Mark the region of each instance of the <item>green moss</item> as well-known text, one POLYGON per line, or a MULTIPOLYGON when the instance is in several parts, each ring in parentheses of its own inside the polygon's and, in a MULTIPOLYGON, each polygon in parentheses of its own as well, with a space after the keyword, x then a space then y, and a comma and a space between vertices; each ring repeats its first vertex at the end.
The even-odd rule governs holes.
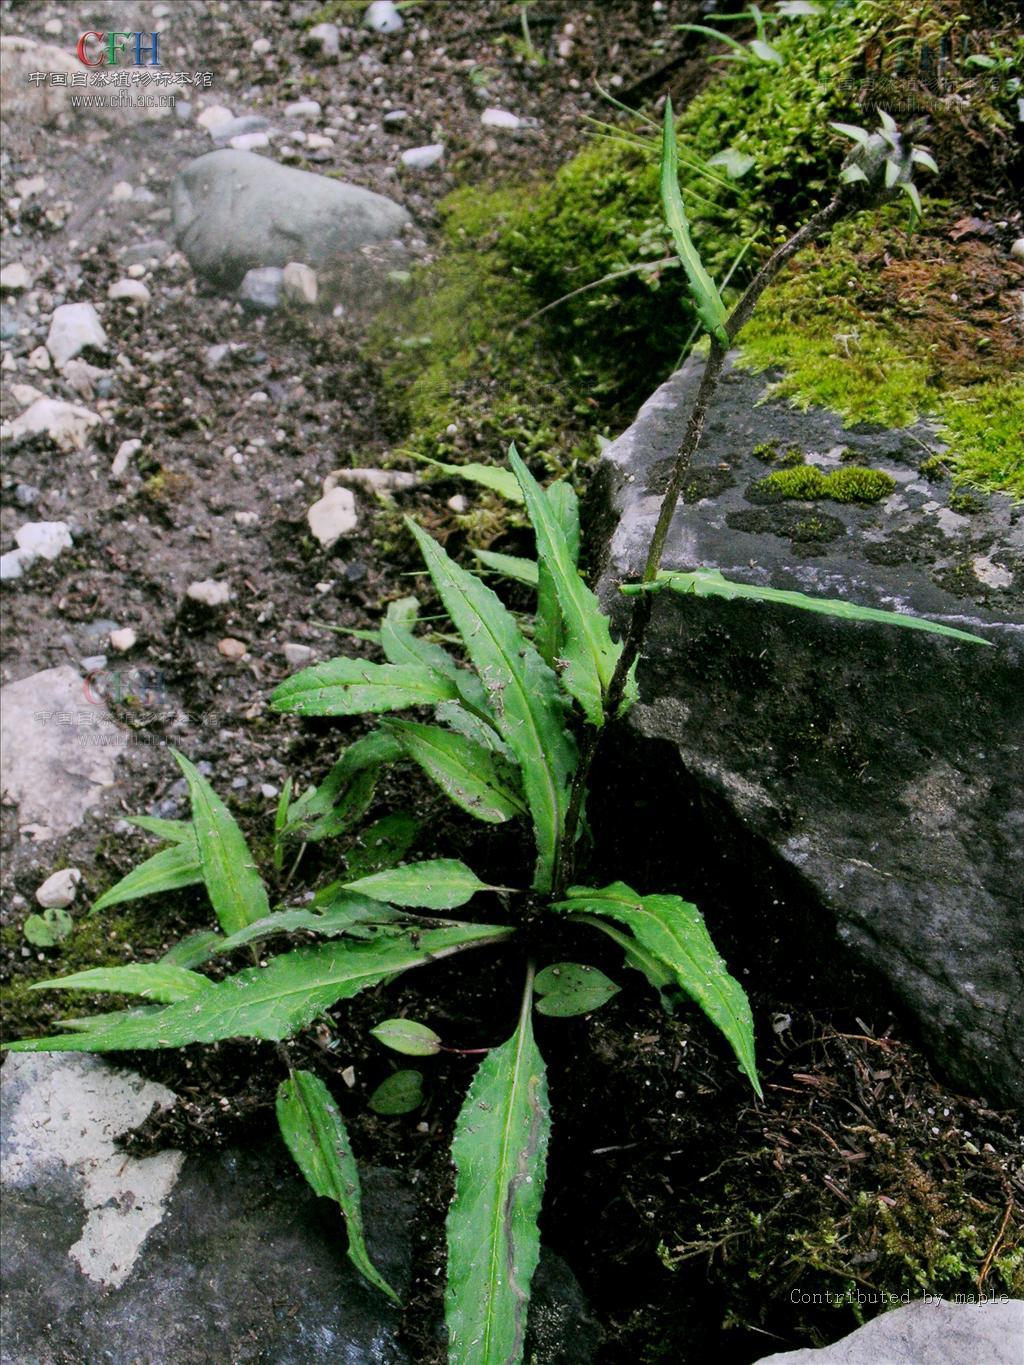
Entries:
POLYGON ((819 467, 803 464, 778 470, 755 482, 751 492, 760 500, 793 499, 805 500, 826 499, 843 503, 868 503, 878 501, 890 494, 896 486, 895 478, 885 472, 852 465, 825 474, 819 467))
POLYGON ((957 459, 956 476, 958 482, 981 488, 1001 488, 1020 498, 1024 496, 1024 372, 1015 379, 991 381, 951 395, 941 408, 941 432, 957 459))

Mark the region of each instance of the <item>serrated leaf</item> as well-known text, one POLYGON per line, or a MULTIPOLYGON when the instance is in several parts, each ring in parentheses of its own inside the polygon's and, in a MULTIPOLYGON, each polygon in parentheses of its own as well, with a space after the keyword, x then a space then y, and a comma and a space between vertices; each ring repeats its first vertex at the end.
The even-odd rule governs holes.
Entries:
MULTIPOLYGON (((725 328, 727 313, 716 286, 707 272, 691 239, 688 222, 678 180, 678 154, 671 99, 666 97, 660 174, 662 203, 676 249, 687 276, 689 289, 695 312, 707 332, 723 346, 729 345, 725 328)), ((727 41, 724 35, 716 35, 727 41)))
POLYGON ((224 941, 224 936, 214 930, 201 930, 188 935, 177 943, 160 958, 161 963, 187 968, 193 968, 204 963, 216 952, 218 945, 224 941))
POLYGON ((73 919, 64 908, 48 907, 41 913, 29 914, 23 926, 23 934, 27 941, 35 946, 46 948, 53 947, 70 936, 73 929, 73 919))
POLYGON ((221 799, 188 759, 172 748, 172 754, 182 770, 188 784, 192 806, 193 823, 203 879, 211 903, 223 931, 229 934, 270 913, 267 892, 241 830, 221 799))
POLYGON ((360 822, 372 803, 379 774, 377 768, 366 768, 357 772, 328 811, 311 822, 303 832, 303 837, 310 842, 317 842, 340 835, 360 822))
POLYGON ((729 974, 712 941, 697 907, 675 895, 640 895, 620 881, 599 890, 580 887, 570 888, 567 898, 551 908, 571 913, 596 913, 626 925, 640 945, 660 960, 673 974, 675 981, 697 1004, 726 1037, 757 1094, 761 1094, 756 1068, 752 1015, 747 997, 741 985, 729 974))
MULTIPOLYGON (((544 661, 554 669, 560 656, 564 633, 564 624, 561 607, 553 575, 549 566, 541 559, 538 564, 537 606, 534 635, 534 644, 544 661)), ((578 565, 580 545, 580 526, 578 500, 570 484, 564 481, 556 481, 544 491, 552 515, 563 534, 574 568, 578 565)))
MULTIPOLYGON (((341 891, 340 886, 334 893, 334 900, 320 909, 294 907, 273 913, 226 938, 219 938, 210 955, 230 952, 248 944, 284 933, 292 933, 303 930, 329 937, 335 937, 357 930, 363 931, 367 927, 397 924, 403 918, 392 907, 367 897, 341 891)), ((369 937, 364 931, 356 936, 369 937)))
POLYGON ((517 484, 513 476, 506 470, 497 466, 474 463, 456 465, 439 461, 423 455, 414 454, 414 458, 440 469, 446 474, 476 483, 498 493, 510 501, 521 502, 522 498, 517 484))
POLYGON ((447 1221, 448 1269, 446 1308, 450 1365, 517 1365, 522 1359, 531 1284, 539 1255, 540 1240, 537 1222, 543 1195, 550 1124, 545 1067, 533 1036, 529 991, 514 1036, 487 1055, 474 1077, 457 1122, 451 1153, 456 1166, 456 1190, 447 1221))
POLYGON ((369 1108, 380 1115, 395 1116, 411 1112, 421 1105, 423 1097, 422 1074, 414 1070, 401 1070, 394 1073, 377 1087, 368 1100, 369 1108))
POLYGON ((319 786, 303 793, 289 806, 288 829, 302 829, 303 835, 316 828, 318 838, 325 837, 324 830, 361 817, 360 803, 365 796, 365 785, 351 791, 357 776, 402 758, 402 749, 393 736, 383 729, 378 729, 347 746, 319 786), (345 808, 336 818, 331 815, 340 804, 345 808))
POLYGON ((441 1049, 441 1040, 439 1035, 425 1025, 409 1019, 386 1019, 369 1031, 381 1044, 401 1054, 415 1056, 425 1056, 436 1055, 441 1049))
POLYGON ((453 684, 460 702, 482 718, 488 719, 486 696, 482 684, 476 674, 463 667, 441 646, 416 635, 413 629, 418 609, 418 600, 411 596, 390 604, 380 634, 380 643, 389 662, 397 664, 410 663, 425 666, 453 684))
POLYGON ((360 1181, 350 1142, 340 1111, 323 1082, 311 1072, 298 1070, 280 1084, 276 1102, 276 1113, 282 1137, 300 1170, 316 1194, 336 1201, 344 1214, 348 1237, 348 1257, 363 1276, 397 1304, 399 1297, 372 1263, 365 1245, 362 1217, 360 1181))
POLYGON ((452 682, 431 669, 419 664, 396 665, 375 663, 357 658, 339 657, 303 670, 282 682, 271 695, 270 704, 275 711, 306 715, 349 715, 390 711, 452 699, 458 695, 452 682))
POLYGON ((104 1027, 87 1033, 16 1041, 5 1045, 13 1051, 114 1051, 179 1047, 195 1042, 207 1043, 240 1036, 276 1041, 291 1036, 337 1002, 404 971, 448 955, 472 944, 500 940, 513 931, 499 926, 458 924, 418 931, 415 936, 385 936, 369 942, 332 942, 275 956, 266 968, 252 967, 211 985, 206 991, 142 1017, 121 1014, 104 1027))
POLYGON ((857 142, 861 146, 866 147, 870 139, 870 134, 865 128, 841 122, 830 122, 828 126, 842 135, 857 142))
POLYGON ((201 883, 203 876, 195 830, 189 822, 186 836, 179 841, 159 851, 133 869, 95 901, 88 912, 94 914, 113 905, 201 883))
POLYGON ((629 596, 638 591, 670 589, 681 594, 693 594, 697 596, 718 596, 728 600, 747 599, 770 602, 851 620, 871 621, 939 634, 988 647, 992 643, 981 637, 922 618, 880 609, 865 607, 843 600, 811 597, 799 592, 739 583, 725 579, 719 570, 703 568, 687 573, 663 571, 652 585, 625 585, 621 590, 629 596))
POLYGON ((380 819, 359 833, 356 845, 347 849, 345 857, 349 877, 368 876, 385 868, 394 866, 403 860, 419 835, 420 823, 406 812, 396 811, 380 819))
POLYGON ((534 989, 539 998, 535 1005, 539 1013, 557 1017, 569 1017, 591 1012, 599 1008, 615 995, 621 989, 605 975, 595 968, 580 963, 556 963, 542 970, 535 979, 534 989))
POLYGON ((178 965, 159 962, 90 969, 51 981, 35 983, 29 989, 69 989, 113 993, 138 996, 161 1003, 170 1003, 188 999, 211 988, 213 984, 208 978, 178 965))
POLYGON ((509 747, 496 729, 493 715, 488 721, 469 711, 459 703, 447 702, 438 705, 435 709, 435 718, 439 723, 471 740, 490 752, 499 756, 508 763, 515 766, 515 760, 509 747))
POLYGON ((550 887, 567 808, 569 782, 577 757, 574 741, 565 726, 565 716, 554 674, 522 634, 504 604, 478 578, 455 564, 440 546, 411 521, 407 523, 416 538, 443 603, 460 635, 487 693, 489 707, 499 731, 520 765, 526 802, 530 810, 538 853, 534 884, 536 890, 550 887))
POLYGON ((478 891, 496 889, 483 882, 461 861, 449 859, 433 859, 389 869, 366 877, 344 883, 346 890, 400 906, 429 909, 446 910, 463 905, 478 891))
POLYGON ((521 557, 479 549, 473 549, 472 553, 484 566, 501 575, 536 589, 538 582, 538 565, 536 561, 521 557))
POLYGON ((749 41, 749 48, 762 63, 776 64, 780 66, 784 65, 784 59, 777 49, 765 41, 758 39, 749 41))
POLYGON ((477 819, 487 823, 500 823, 526 812, 523 802, 509 780, 510 774, 503 774, 498 767, 499 760, 487 749, 465 736, 440 727, 395 720, 390 727, 402 743, 405 753, 435 781, 452 801, 477 819))
POLYGON ((604 697, 611 680, 622 646, 612 642, 608 619, 602 611, 593 592, 580 577, 565 536, 544 493, 512 445, 509 450, 509 462, 519 482, 536 538, 538 560, 550 575, 558 600, 564 633, 560 646, 560 680, 562 685, 580 705, 591 724, 600 727, 604 722, 604 697))

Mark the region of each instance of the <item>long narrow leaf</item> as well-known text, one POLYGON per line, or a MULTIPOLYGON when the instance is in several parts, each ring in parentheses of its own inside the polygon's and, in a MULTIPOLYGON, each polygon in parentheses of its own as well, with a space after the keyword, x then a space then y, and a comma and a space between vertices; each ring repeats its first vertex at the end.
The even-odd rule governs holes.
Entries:
POLYGON ((455 465, 439 461, 423 455, 415 455, 414 458, 438 468, 450 476, 461 478, 478 484, 498 493, 509 501, 522 502, 522 497, 515 479, 508 471, 497 466, 474 463, 455 465))
MULTIPOLYGON (((678 152, 671 99, 666 97, 664 117, 661 169, 661 194, 666 219, 687 277, 695 312, 706 330, 724 347, 729 344, 725 326, 727 313, 716 286, 707 272, 691 239, 688 222, 678 180, 678 152)), ((723 37, 723 41, 734 41, 723 37)))
POLYGON ((336 905, 323 909, 291 908, 276 912, 211 945, 211 956, 230 952, 248 944, 284 933, 306 931, 328 937, 335 937, 354 931, 358 937, 370 937, 365 926, 391 924, 401 920, 399 913, 390 906, 369 898, 350 893, 340 893, 336 905))
POLYGON ((222 929, 229 934, 270 913, 268 896, 242 832, 223 802, 193 765, 179 752, 171 750, 189 785, 196 840, 203 877, 210 900, 222 929))
POLYGON ((266 968, 252 967, 216 983, 201 993, 144 1016, 125 1014, 90 1032, 25 1040, 5 1044, 13 1051, 112 1051, 174 1047, 238 1037, 280 1040, 297 1032, 337 1002, 404 971, 479 942, 497 941, 513 931, 498 926, 458 924, 417 932, 415 936, 381 938, 370 942, 333 942, 276 956, 266 968))
POLYGON ((498 767, 499 760, 486 748, 466 736, 435 726, 395 720, 390 727, 401 742, 405 751, 442 789, 452 801, 483 822, 499 823, 526 812, 523 802, 509 779, 510 774, 503 774, 498 767))
POLYGON ((604 723, 604 698, 622 648, 611 640, 608 619, 602 611, 593 592, 580 578, 569 543, 548 499, 512 445, 509 450, 509 461, 522 490, 528 513, 536 536, 538 560, 549 574, 558 599, 564 630, 559 662, 561 683, 582 708, 588 720, 597 727, 604 723))
POLYGON ((211 988, 213 983, 207 978, 183 967, 159 962, 90 969, 48 982, 35 983, 30 989, 68 989, 115 993, 136 996, 162 1003, 170 1003, 188 999, 211 988))
POLYGON ((756 1068, 753 1026, 749 1003, 741 985, 731 976, 716 949, 696 906, 675 895, 640 896, 624 883, 614 883, 600 890, 578 887, 570 888, 567 899, 551 908, 574 913, 587 912, 605 916, 628 926, 639 944, 663 963, 672 973, 676 982, 699 1006, 726 1037, 757 1094, 761 1094, 756 1068))
POLYGON ((189 824, 187 837, 181 841, 161 850, 137 866, 93 903, 88 913, 93 914, 113 905, 201 883, 203 876, 194 829, 189 824))
POLYGON ((569 780, 576 763, 576 747, 567 730, 555 675, 519 630, 513 618, 494 593, 475 576, 460 568, 424 531, 409 521, 444 605, 459 632, 487 692, 491 711, 499 729, 522 769, 524 791, 533 822, 538 854, 534 883, 536 890, 550 887, 567 808, 569 780))
POLYGON ((126 817, 127 822, 167 842, 174 843, 186 842, 194 836, 191 821, 137 815, 126 817))
POLYGON ((534 1040, 530 1008, 531 990, 528 986, 517 1031, 505 1044, 489 1053, 477 1071, 457 1121, 451 1152, 457 1169, 455 1195, 447 1219, 448 1273, 446 1308, 450 1365, 518 1365, 522 1359, 531 1282, 538 1261, 540 1241, 537 1223, 543 1195, 550 1121, 544 1062, 534 1040))
POLYGON ((396 710, 451 699, 458 695, 453 683, 425 666, 415 664, 399 665, 379 664, 360 659, 340 657, 301 671, 281 683, 271 695, 270 704, 274 710, 304 715, 348 715, 396 710))
POLYGON ((376 1269, 369 1257, 364 1240, 359 1176, 347 1131, 338 1108, 324 1083, 312 1073, 300 1069, 280 1084, 276 1101, 276 1113, 283 1138, 299 1168, 316 1194, 337 1201, 344 1215, 348 1236, 348 1256, 359 1272, 372 1284, 398 1304, 398 1295, 376 1269))
POLYGON ((428 668, 454 685, 461 702, 477 715, 487 720, 486 694, 477 675, 461 665, 441 646, 416 635, 413 629, 418 609, 417 598, 409 597, 390 604, 380 632, 380 643, 388 661, 394 664, 417 664, 428 668))
MULTIPOLYGON (((534 637, 535 646, 543 659, 554 669, 561 655, 564 627, 563 615, 552 571, 543 558, 538 559, 537 608, 534 637)), ((544 491, 552 514, 563 535, 574 567, 578 565, 580 542, 580 527, 578 501, 571 485, 564 481, 556 481, 544 491)))
POLYGON ((717 569, 701 568, 689 573, 663 571, 656 582, 646 585, 636 584, 623 586, 622 591, 628 595, 644 590, 659 591, 666 588, 681 594, 691 594, 702 597, 715 596, 729 600, 746 599, 770 602, 851 620, 871 621, 944 635, 970 643, 991 646, 992 642, 982 637, 926 619, 886 610, 861 606, 845 600, 817 598, 798 592, 729 581, 717 569))
POLYGON ((501 575, 536 589, 538 584, 538 565, 536 561, 522 557, 480 549, 474 549, 473 554, 485 567, 501 575))
POLYGON ((483 882, 461 861, 450 859, 433 859, 389 869, 344 884, 346 890, 405 907, 443 910, 455 908, 464 904, 480 891, 494 888, 483 882))

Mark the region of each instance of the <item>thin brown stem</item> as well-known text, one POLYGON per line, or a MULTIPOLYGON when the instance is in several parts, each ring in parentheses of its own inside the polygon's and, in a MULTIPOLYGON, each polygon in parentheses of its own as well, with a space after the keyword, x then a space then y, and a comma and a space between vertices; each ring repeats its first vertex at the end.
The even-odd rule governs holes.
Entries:
MULTIPOLYGON (((641 581, 648 585, 657 579, 668 534, 692 461, 703 435, 707 414, 723 370, 727 349, 713 338, 683 439, 672 469, 646 559, 641 581)), ((750 318, 758 299, 779 272, 798 251, 824 233, 847 209, 852 201, 840 193, 809 219, 807 223, 774 252, 756 274, 726 320, 725 329, 730 344, 750 318)), ((571 790, 554 882, 554 896, 561 899, 572 879, 575 866, 575 846, 590 772, 603 728, 588 727, 584 734, 571 790)), ((604 724, 614 719, 620 710, 630 674, 640 654, 652 616, 654 595, 649 592, 635 594, 625 640, 604 703, 604 724)))

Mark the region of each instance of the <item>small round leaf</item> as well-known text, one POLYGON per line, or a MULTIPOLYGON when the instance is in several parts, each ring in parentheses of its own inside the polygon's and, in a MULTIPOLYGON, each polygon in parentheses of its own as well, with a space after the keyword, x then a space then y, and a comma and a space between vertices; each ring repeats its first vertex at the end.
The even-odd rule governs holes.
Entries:
POLYGON ((546 968, 538 974, 534 984, 538 997, 537 1011, 548 1016, 567 1017, 591 1012, 599 1008, 615 995, 620 988, 599 970, 579 963, 557 963, 546 968))
POLYGON ((420 1072, 412 1070, 402 1070, 396 1072, 379 1085, 369 1100, 369 1106, 374 1112, 384 1115, 398 1115, 410 1112, 420 1106, 423 1096, 422 1077, 420 1072))
POLYGON ((397 1052, 412 1056, 434 1056, 441 1048, 441 1038, 432 1030, 423 1024, 407 1019, 387 1019, 376 1026, 370 1032, 381 1044, 397 1052))
POLYGON ((68 937, 72 932, 73 920, 66 910, 57 908, 47 908, 42 914, 31 914, 25 922, 23 931, 26 939, 35 946, 47 948, 54 946, 68 937))

